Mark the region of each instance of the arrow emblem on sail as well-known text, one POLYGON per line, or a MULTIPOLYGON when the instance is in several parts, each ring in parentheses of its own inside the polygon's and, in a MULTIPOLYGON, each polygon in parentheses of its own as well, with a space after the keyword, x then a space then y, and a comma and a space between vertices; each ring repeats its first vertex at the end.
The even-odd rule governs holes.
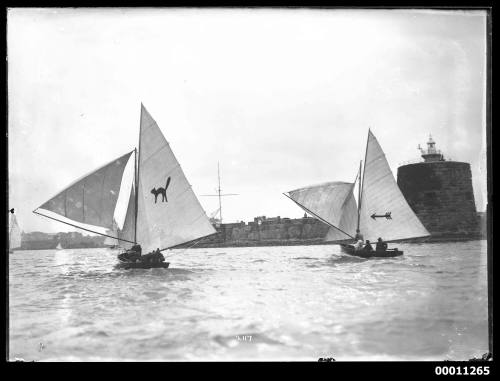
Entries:
POLYGON ((387 212, 383 215, 379 215, 375 214, 375 213, 370 216, 371 218, 375 220, 377 218, 384 218, 384 217, 389 220, 390 219, 392 219, 391 214, 391 212, 387 212))

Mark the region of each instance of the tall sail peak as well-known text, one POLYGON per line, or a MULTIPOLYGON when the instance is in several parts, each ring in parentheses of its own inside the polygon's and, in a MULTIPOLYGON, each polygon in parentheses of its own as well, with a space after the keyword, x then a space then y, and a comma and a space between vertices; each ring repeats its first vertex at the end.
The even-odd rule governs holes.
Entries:
POLYGON ((215 232, 183 172, 181 167, 158 125, 143 106, 141 114, 141 120, 139 146, 137 201, 137 221, 136 225, 137 241, 142 247, 143 252, 147 252, 157 249, 165 249, 215 233, 215 232))
POLYGON ((379 236, 388 241, 428 236, 429 233, 409 206, 398 186, 390 168, 384 153, 373 133, 370 130, 366 149, 365 168, 363 175, 363 183, 361 196, 360 229, 365 239, 376 240, 379 236))

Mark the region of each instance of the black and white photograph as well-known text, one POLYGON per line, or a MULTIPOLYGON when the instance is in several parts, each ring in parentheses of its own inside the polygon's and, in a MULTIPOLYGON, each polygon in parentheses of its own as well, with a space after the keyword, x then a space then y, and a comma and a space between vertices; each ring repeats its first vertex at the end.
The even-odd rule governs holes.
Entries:
MULTIPOLYGON (((490 10, 486 8, 414 8, 198 7, 15 8, 6 8, 6 131, 7 311, 7 362, 409 362, 492 360, 492 290, 488 280, 491 263, 489 168, 490 143, 490 10)), ((468 368, 436 367, 435 373, 468 372, 468 368)), ((470 369, 488 374, 488 366, 470 369)))

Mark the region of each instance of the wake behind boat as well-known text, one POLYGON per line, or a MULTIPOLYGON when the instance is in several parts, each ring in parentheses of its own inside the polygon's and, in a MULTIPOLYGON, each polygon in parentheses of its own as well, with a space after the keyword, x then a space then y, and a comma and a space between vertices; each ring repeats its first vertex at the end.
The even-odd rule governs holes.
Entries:
POLYGON ((168 268, 169 265, 161 252, 185 243, 197 240, 216 233, 192 189, 162 132, 145 107, 141 104, 139 147, 89 174, 68 187, 38 208, 50 211, 78 223, 96 226, 106 229, 106 234, 66 222, 41 213, 35 209, 34 213, 107 237, 106 243, 129 249, 118 255, 119 263, 117 267, 126 269, 137 268, 168 268), (130 192, 126 214, 122 229, 118 229, 114 216, 124 170, 134 153, 134 177, 130 192))
POLYGON ((379 257, 393 257, 403 255, 403 251, 397 249, 388 249, 386 242, 425 237, 430 235, 408 204, 400 190, 390 168, 384 153, 373 133, 369 129, 365 156, 364 169, 360 161, 359 170, 354 183, 342 182, 330 182, 289 191, 285 196, 291 199, 308 213, 330 226, 325 241, 339 244, 342 252, 364 258, 379 257), (354 187, 359 179, 357 204, 354 196, 354 187), (378 241, 375 249, 370 245, 378 241))

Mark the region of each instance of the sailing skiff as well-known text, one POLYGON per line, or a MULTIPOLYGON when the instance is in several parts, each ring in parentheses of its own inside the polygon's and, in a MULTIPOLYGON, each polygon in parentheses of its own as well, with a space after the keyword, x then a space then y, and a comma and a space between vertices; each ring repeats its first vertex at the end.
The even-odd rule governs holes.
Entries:
POLYGON ((392 257, 402 255, 404 252, 396 249, 380 251, 356 251, 352 243, 360 239, 368 240, 373 243, 381 236, 385 242, 391 242, 426 237, 430 235, 408 204, 398 186, 382 149, 373 133, 369 129, 363 171, 361 161, 355 182, 330 182, 297 189, 284 194, 308 213, 330 226, 325 241, 339 244, 344 253, 365 258, 376 257, 392 257), (359 179, 357 204, 354 195, 354 187, 359 179))
MULTIPOLYGON (((139 244, 143 253, 150 253, 156 250, 163 251, 188 242, 195 242, 202 238, 216 233, 185 176, 181 167, 158 125, 141 103, 139 147, 108 163, 73 183, 36 209, 33 213, 88 231, 106 236, 112 243, 128 249, 139 244), (114 218, 116 206, 121 187, 124 170, 133 154, 134 164, 134 179, 131 185, 127 209, 122 229, 118 229, 114 218), (106 234, 79 225, 79 223, 105 228, 106 234), (51 216, 44 212, 45 210, 72 221, 67 222, 51 216)), ((121 253, 119 267, 126 268, 166 268, 170 264, 163 262, 157 263, 124 261, 121 253)))

